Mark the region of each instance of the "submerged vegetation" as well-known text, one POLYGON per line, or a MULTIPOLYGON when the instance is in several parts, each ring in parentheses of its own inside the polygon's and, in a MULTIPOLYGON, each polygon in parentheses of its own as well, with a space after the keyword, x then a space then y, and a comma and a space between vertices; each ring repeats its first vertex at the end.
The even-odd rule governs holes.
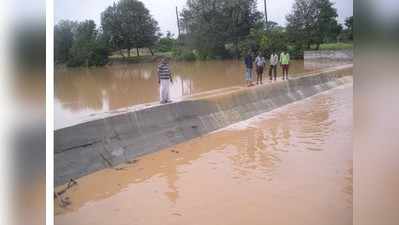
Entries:
POLYGON ((178 60, 200 60, 234 58, 239 58, 248 52, 259 52, 267 56, 273 51, 278 52, 285 50, 289 52, 292 58, 303 58, 303 50, 314 49, 331 50, 352 48, 353 38, 353 17, 347 18, 345 22, 345 28, 337 22, 337 12, 330 0, 296 0, 290 13, 287 17, 287 26, 283 27, 272 21, 265 22, 263 14, 256 9, 256 0, 187 0, 187 6, 180 14, 179 22, 181 33, 177 38, 171 33, 161 34, 157 23, 143 3, 137 0, 120 0, 101 12, 101 26, 97 27, 93 20, 87 20, 82 22, 68 21, 60 21, 55 27, 55 63, 65 64, 69 66, 100 66, 116 60, 131 62, 138 62, 155 60, 159 55, 166 55, 178 60))

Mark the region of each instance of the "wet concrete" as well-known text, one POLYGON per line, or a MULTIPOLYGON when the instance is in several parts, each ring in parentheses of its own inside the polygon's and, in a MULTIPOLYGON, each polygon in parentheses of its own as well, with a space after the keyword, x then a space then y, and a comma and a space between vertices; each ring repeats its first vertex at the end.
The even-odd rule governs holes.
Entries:
MULTIPOLYGON (((75 124, 87 118, 97 114, 126 108, 131 106, 153 102, 159 100, 159 88, 156 73, 156 64, 152 63, 121 65, 97 68, 57 69, 55 72, 55 96, 54 100, 55 122, 55 130, 75 124)), ((171 95, 174 100, 179 100, 183 97, 212 90, 236 86, 245 86, 243 62, 235 60, 228 60, 218 61, 181 62, 172 62, 172 69, 175 79, 174 83, 171 88, 171 95)), ((298 61, 292 60, 290 67, 290 76, 295 77, 324 68, 349 63, 341 61, 339 62, 328 61, 309 66, 302 61, 298 61)), ((278 68, 278 76, 280 77, 282 68, 278 68)), ((268 76, 266 72, 265 76, 266 80, 268 76)))
MULTIPOLYGON (((320 225, 352 225, 352 86, 347 84, 301 101, 297 102, 208 134, 143 157, 114 169, 106 169, 78 179, 78 184, 67 191, 64 197, 70 200, 71 204, 65 208, 59 207, 56 200, 55 215, 55 225, 122 224, 177 224, 227 224, 320 225)), ((64 189, 60 185, 56 190, 64 189)))
POLYGON ((324 60, 339 61, 352 61, 353 59, 353 49, 344 49, 342 50, 324 50, 308 51, 304 51, 304 57, 305 63, 308 61, 324 59, 324 60))

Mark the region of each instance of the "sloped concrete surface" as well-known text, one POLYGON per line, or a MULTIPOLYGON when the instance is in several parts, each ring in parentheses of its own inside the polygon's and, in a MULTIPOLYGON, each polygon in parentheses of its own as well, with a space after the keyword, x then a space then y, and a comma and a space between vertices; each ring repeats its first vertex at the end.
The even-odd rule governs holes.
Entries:
POLYGON ((308 60, 317 60, 321 59, 334 60, 353 60, 353 50, 351 49, 345 49, 341 50, 323 50, 309 51, 305 51, 304 54, 304 58, 305 62, 308 60))
POLYGON ((204 95, 192 96, 182 101, 164 105, 157 105, 146 108, 130 111, 87 122, 55 131, 54 142, 55 150, 55 185, 65 184, 68 180, 78 178, 101 169, 115 166, 133 159, 139 156, 157 151, 205 134, 285 105, 308 97, 351 81, 353 65, 344 65, 315 74, 289 80, 249 88, 243 87, 238 87, 231 91, 225 93, 219 92, 204 95))

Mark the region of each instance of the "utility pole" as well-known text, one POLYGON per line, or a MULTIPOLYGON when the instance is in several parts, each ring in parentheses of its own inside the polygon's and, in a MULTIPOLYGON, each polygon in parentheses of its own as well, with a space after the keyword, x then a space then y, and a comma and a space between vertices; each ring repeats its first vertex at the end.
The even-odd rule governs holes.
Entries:
POLYGON ((264 8, 265 17, 265 21, 266 29, 268 29, 268 24, 267 26, 268 21, 267 14, 267 5, 266 1, 268 0, 264 0, 264 6, 265 10, 264 8))
POLYGON ((178 9, 176 5, 176 15, 177 21, 178 35, 178 40, 180 37, 180 24, 179 20, 178 9))

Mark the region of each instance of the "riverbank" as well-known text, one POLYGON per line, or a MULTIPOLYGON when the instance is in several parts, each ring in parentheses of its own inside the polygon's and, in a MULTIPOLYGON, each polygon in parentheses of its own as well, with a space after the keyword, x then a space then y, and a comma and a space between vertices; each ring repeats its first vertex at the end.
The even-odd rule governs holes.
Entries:
POLYGON ((337 43, 329 43, 321 44, 319 50, 343 50, 348 49, 346 50, 353 49, 353 43, 349 43, 339 42, 337 43))
POLYGON ((173 59, 173 55, 172 52, 154 52, 154 54, 153 55, 146 51, 141 51, 140 55, 139 56, 135 55, 128 57, 127 58, 127 53, 124 53, 125 57, 124 57, 116 52, 117 53, 113 53, 109 58, 109 61, 107 65, 124 64, 148 63, 157 62, 160 57, 164 57, 165 56, 173 59))
MULTIPOLYGON (((132 55, 128 57, 126 51, 123 51, 123 57, 119 52, 115 52, 111 54, 108 58, 108 62, 104 65, 99 67, 117 65, 124 64, 128 64, 151 63, 158 62, 159 58, 166 56, 173 61, 198 61, 217 60, 221 59, 204 59, 197 55, 193 52, 189 51, 183 51, 178 53, 170 52, 155 52, 152 54, 148 51, 140 50, 139 55, 132 55)), ((319 50, 315 50, 315 46, 311 46, 311 49, 304 51, 332 51, 349 50, 353 49, 353 43, 326 43, 320 45, 319 50)), ((55 64, 56 68, 67 68, 66 64, 55 64)), ((303 59, 305 53, 301 53, 297 59, 303 59)), ((291 57, 292 60, 296 58, 291 57)), ((95 65, 90 68, 96 67, 95 65)), ((67 67, 70 68, 75 68, 73 67, 67 67)), ((81 66, 82 68, 85 66, 81 66)))

